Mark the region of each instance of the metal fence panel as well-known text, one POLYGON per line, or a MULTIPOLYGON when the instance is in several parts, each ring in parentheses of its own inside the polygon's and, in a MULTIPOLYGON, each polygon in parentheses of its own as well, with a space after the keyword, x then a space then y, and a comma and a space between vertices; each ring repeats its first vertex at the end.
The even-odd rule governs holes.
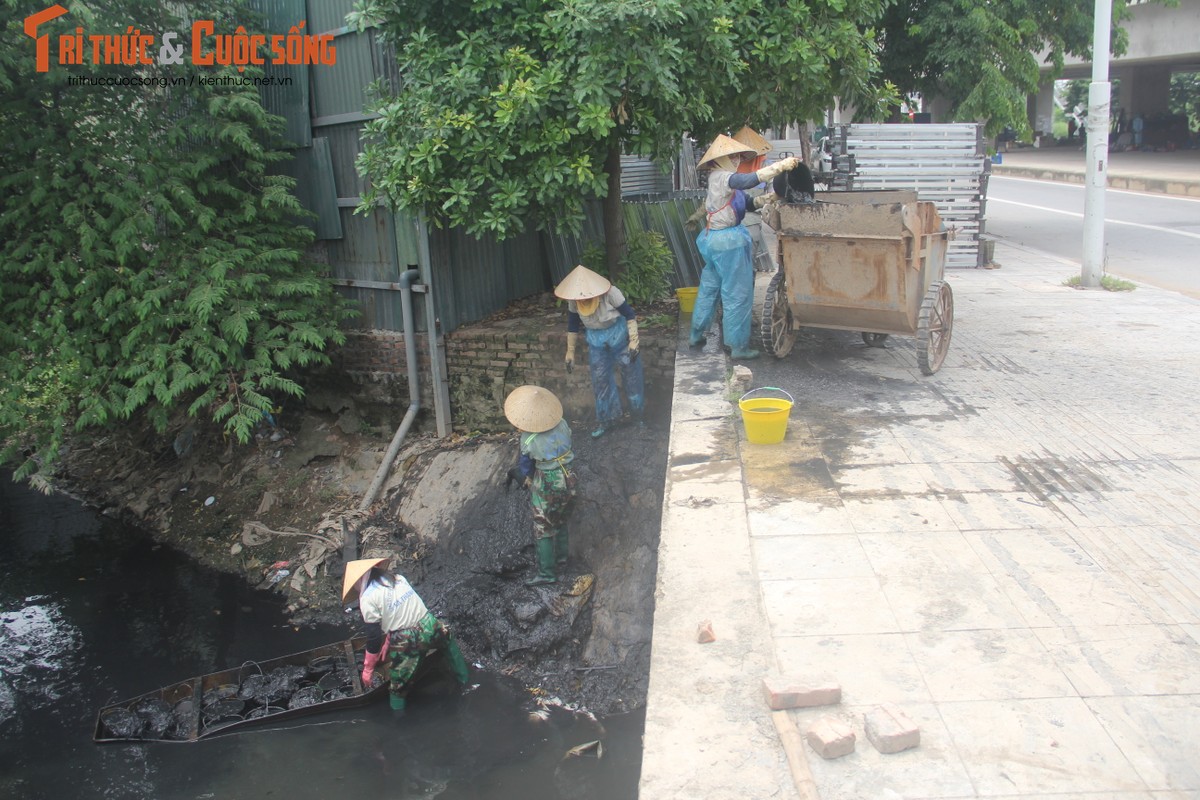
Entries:
POLYGON ((915 189, 920 199, 934 202, 946 225, 957 229, 956 237, 948 246, 946 267, 975 267, 980 265, 979 240, 984 228, 985 152, 980 125, 973 123, 947 124, 855 124, 836 126, 834 136, 838 175, 834 187, 857 190, 886 189, 915 189))
MULTIPOLYGON (((263 104, 269 113, 285 118, 284 138, 291 145, 297 147, 308 147, 311 143, 309 79, 308 65, 282 65, 268 64, 264 66, 264 75, 273 79, 259 89, 263 104)), ((272 34, 286 35, 287 30, 306 19, 306 0, 258 0, 256 7, 264 16, 265 30, 272 34)))

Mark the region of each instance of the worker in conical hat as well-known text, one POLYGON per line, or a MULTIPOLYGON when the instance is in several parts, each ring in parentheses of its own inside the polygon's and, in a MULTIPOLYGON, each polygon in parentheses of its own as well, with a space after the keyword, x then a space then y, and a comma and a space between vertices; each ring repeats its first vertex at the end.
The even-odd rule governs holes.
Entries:
POLYGON ((356 603, 366 627, 367 638, 361 679, 365 690, 371 688, 376 668, 382 663, 389 685, 389 703, 394 711, 403 713, 411 683, 424 655, 435 650, 442 651, 454 675, 462 685, 468 681, 468 668, 459 648, 447 627, 431 613, 404 576, 387 568, 390 558, 356 559, 345 564, 342 595, 343 603, 356 603))
POLYGON ((622 403, 615 375, 619 367, 630 416, 640 424, 644 413, 644 374, 640 356, 640 341, 636 313, 620 290, 602 276, 582 265, 578 265, 555 288, 556 296, 568 302, 566 368, 569 373, 573 370, 577 338, 580 327, 584 328, 588 351, 589 372, 595 401, 596 425, 591 434, 593 438, 599 438, 623 417, 622 403))
MULTIPOLYGON (((756 270, 767 271, 777 268, 775 251, 778 242, 775 232, 757 210, 777 199, 777 192, 772 184, 763 184, 746 190, 747 198, 753 198, 753 203, 747 202, 743 222, 752 238, 752 262, 756 270)), ((772 147, 771 142, 747 124, 735 133, 732 138, 744 145, 753 149, 756 156, 744 159, 738 166, 738 173, 755 173, 764 167, 772 147)), ((778 184, 783 178, 777 178, 773 183, 778 184)), ((797 169, 804 168, 802 163, 797 169)))
POLYGON ((739 143, 752 149, 755 156, 744 159, 739 163, 737 171, 743 173, 749 173, 756 172, 765 165, 767 155, 772 148, 770 142, 755 130, 747 125, 734 134, 732 138, 739 143))
POLYGON ((790 157, 748 173, 738 172, 740 164, 759 157, 757 148, 724 135, 718 135, 698 163, 697 168, 708 170, 704 228, 697 236, 697 246, 705 262, 692 315, 689 340, 693 347, 703 346, 714 315, 716 302, 720 298, 723 309, 722 331, 725 344, 735 359, 757 358, 760 353, 749 345, 754 283, 753 252, 750 234, 742 223, 749 201, 745 192, 761 183, 770 183, 775 176, 795 168, 800 162, 799 158, 790 157))
POLYGON ((562 404, 552 392, 537 385, 524 385, 513 390, 504 401, 504 415, 519 431, 519 464, 508 471, 508 486, 514 479, 530 491, 537 572, 525 585, 532 586, 556 583, 556 566, 567 563, 569 549, 568 524, 576 495, 577 477, 570 465, 574 459, 570 428, 563 416, 562 404))

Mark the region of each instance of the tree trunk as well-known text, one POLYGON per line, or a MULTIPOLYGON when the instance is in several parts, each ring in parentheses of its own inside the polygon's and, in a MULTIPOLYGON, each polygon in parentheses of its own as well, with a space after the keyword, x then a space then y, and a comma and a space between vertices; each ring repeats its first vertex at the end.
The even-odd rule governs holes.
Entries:
POLYGON ((621 197, 621 177, 620 142, 614 138, 610 143, 605 166, 608 177, 608 191, 603 204, 603 221, 604 225, 607 273, 613 283, 618 283, 622 275, 621 263, 626 251, 626 239, 621 197))

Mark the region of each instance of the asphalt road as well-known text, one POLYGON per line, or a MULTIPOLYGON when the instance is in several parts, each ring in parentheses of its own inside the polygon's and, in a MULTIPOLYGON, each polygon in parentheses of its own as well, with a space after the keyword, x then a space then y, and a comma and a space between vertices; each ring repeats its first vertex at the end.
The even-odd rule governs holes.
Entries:
MULTIPOLYGON (((1107 273, 1200 298, 1200 260, 1196 256, 1200 243, 1200 200, 1109 189, 1105 199, 1105 235, 1107 246, 1107 273)), ((1075 262, 1082 261, 1085 187, 1079 185, 993 175, 988 182, 986 233, 1009 242, 1035 248, 1075 262)))

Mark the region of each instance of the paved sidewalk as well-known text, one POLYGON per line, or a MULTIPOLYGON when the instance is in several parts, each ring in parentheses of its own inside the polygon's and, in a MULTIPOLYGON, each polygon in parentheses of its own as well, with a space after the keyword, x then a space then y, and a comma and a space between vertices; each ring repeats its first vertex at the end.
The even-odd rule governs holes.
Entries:
POLYGON ((714 340, 699 354, 682 345, 678 357, 640 796, 647 799, 812 798, 847 800, 990 797, 1050 800, 1199 800, 1200 794, 1200 420, 1191 412, 1200 383, 1200 301, 1145 285, 1125 294, 1063 287, 1078 265, 997 242, 997 269, 947 272, 956 300, 954 331, 946 363, 934 377, 920 375, 912 339, 892 336, 884 349, 866 347, 855 333, 804 329, 788 358, 752 361, 753 386, 782 386, 796 397, 785 440, 777 445, 748 444, 725 381, 729 365, 714 340), (840 705, 771 714, 762 697, 761 681, 771 673, 841 684, 840 705), (882 756, 864 737, 863 714, 883 703, 894 703, 921 727, 921 745, 903 753, 882 756), (858 732, 855 753, 827 762, 798 740, 815 719, 829 713, 858 732), (697 643, 696 626, 711 619, 716 642, 697 643))
MULTIPOLYGON (((1108 188, 1195 197, 1200 197, 1200 150, 1193 149, 1170 152, 1109 152, 1108 157, 1108 188)), ((1037 148, 1021 148, 1000 154, 1002 161, 992 165, 993 174, 1002 176, 1025 177, 1062 182, 1083 183, 1086 175, 1086 152, 1077 146, 1060 145, 1037 148)))

